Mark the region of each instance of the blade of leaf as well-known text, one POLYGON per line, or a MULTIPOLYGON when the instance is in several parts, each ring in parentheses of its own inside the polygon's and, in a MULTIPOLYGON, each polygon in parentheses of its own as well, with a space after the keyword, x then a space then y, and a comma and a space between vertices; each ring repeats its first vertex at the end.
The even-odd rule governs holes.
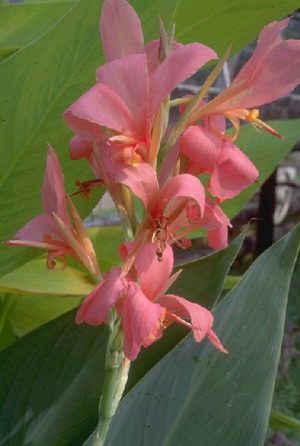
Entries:
POLYGON ((176 38, 185 43, 197 40, 210 46, 216 50, 219 54, 223 54, 229 44, 233 44, 233 52, 236 52, 248 44, 255 39, 262 28, 273 20, 280 19, 291 13, 300 6, 298 0, 286 0, 283 2, 279 0, 268 0, 268 2, 261 2, 261 0, 252 0, 250 5, 242 0, 212 0, 209 2, 200 2, 197 0, 185 0, 179 2, 176 12, 175 18, 176 26, 176 38), (224 38, 224 30, 226 30, 226 38, 224 38))
POLYGON ((0 292, 5 292, 19 294, 59 296, 68 296, 72 297, 77 296, 81 297, 87 295, 93 289, 94 285, 92 281, 86 275, 72 267, 66 267, 64 271, 57 269, 50 270, 45 267, 45 258, 33 260, 14 271, 4 276, 0 280, 0 292))
POLYGON ((124 444, 124 437, 128 444, 175 446, 179 445, 232 446, 263 446, 271 407, 272 396, 280 352, 284 326, 286 302, 292 274, 300 242, 300 225, 274 245, 255 262, 236 287, 218 307, 215 313, 215 330, 229 350, 229 356, 225 357, 211 347, 207 340, 198 346, 190 336, 175 348, 150 371, 123 400, 111 425, 106 444, 116 446, 124 444))
POLYGON ((56 3, 50 2, 45 2, 41 4, 28 2, 25 4, 8 4, 0 5, 0 48, 11 47, 21 48, 37 39, 41 35, 47 31, 72 7, 73 0, 62 0, 56 3))

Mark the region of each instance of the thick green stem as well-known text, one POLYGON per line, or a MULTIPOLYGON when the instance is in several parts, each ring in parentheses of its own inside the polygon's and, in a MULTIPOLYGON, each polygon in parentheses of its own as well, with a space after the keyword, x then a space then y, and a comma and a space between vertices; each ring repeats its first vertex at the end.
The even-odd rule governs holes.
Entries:
POLYGON ((95 446, 103 446, 111 420, 115 413, 124 391, 128 376, 130 365, 130 361, 124 356, 123 349, 123 339, 122 332, 120 328, 120 321, 116 316, 115 309, 111 313, 111 320, 109 325, 110 333, 108 341, 105 363, 105 377, 102 395, 99 406, 99 418, 97 428, 88 444, 95 446))

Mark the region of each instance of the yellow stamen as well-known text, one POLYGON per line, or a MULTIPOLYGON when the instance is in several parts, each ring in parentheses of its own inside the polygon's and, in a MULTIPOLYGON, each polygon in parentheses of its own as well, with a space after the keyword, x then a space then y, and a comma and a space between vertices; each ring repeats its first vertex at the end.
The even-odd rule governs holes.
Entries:
POLYGON ((252 123, 253 123, 258 119, 259 115, 259 110, 257 109, 253 109, 249 111, 245 118, 247 122, 252 123))

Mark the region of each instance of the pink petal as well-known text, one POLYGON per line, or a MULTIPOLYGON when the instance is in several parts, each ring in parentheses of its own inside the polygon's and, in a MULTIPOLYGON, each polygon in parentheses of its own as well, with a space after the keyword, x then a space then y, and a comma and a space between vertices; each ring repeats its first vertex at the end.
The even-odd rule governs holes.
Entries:
POLYGON ((101 139, 102 135, 101 127, 104 126, 120 132, 125 129, 134 131, 135 127, 135 121, 127 106, 121 98, 107 85, 98 83, 84 94, 68 108, 64 115, 64 119, 73 131, 84 139, 91 141, 97 141, 101 139))
POLYGON ((168 244, 165 249, 161 261, 158 261, 157 254, 156 252, 158 247, 156 243, 146 243, 140 249, 134 263, 137 273, 142 291, 150 300, 154 300, 162 293, 166 290, 171 273, 172 273, 174 260, 172 249, 168 244))
POLYGON ((181 319, 191 321, 192 328, 194 337, 196 342, 200 342, 207 334, 211 328, 213 323, 213 316, 211 312, 205 308, 195 303, 190 302, 187 300, 181 297, 173 295, 164 295, 157 301, 169 311, 167 312, 173 313, 181 319))
POLYGON ((280 33, 288 24, 288 18, 279 22, 273 22, 264 28, 261 33, 258 40, 257 46, 251 58, 244 66, 236 77, 227 91, 228 95, 232 90, 232 95, 217 108, 217 111, 225 111, 230 109, 247 108, 257 107, 263 104, 268 103, 285 95, 291 91, 300 81, 300 40, 283 40, 280 33))
POLYGON ((54 245, 56 240, 64 244, 64 240, 54 220, 51 215, 39 215, 34 218, 21 228, 15 235, 12 241, 22 241, 22 244, 28 246, 33 246, 40 247, 35 244, 37 243, 45 243, 44 237, 47 235, 54 239, 54 245))
POLYGON ((224 249, 228 244, 228 227, 231 227, 230 222, 228 218, 223 211, 219 206, 207 200, 205 207, 204 215, 202 221, 202 225, 207 231, 208 241, 211 248, 215 250, 224 249))
POLYGON ((189 174, 181 174, 169 179, 162 188, 159 195, 158 202, 159 209, 163 211, 166 206, 171 204, 171 200, 174 203, 179 199, 183 198, 189 200, 193 200, 199 208, 199 214, 202 215, 204 210, 205 202, 205 192, 203 187, 200 181, 195 177, 189 174))
POLYGON ((149 106, 149 80, 147 68, 147 62, 145 54, 135 54, 115 60, 100 67, 97 71, 97 79, 98 81, 107 85, 124 101, 134 118, 136 127, 136 133, 143 138, 146 129, 149 106))
POLYGON ((220 340, 217 336, 215 332, 211 329, 210 329, 207 334, 207 336, 209 340, 215 347, 216 348, 220 351, 225 354, 228 354, 228 350, 226 349, 225 349, 220 340))
POLYGON ((134 195, 141 199, 146 209, 151 209, 157 198, 157 195, 159 191, 159 186, 157 180, 156 174, 154 170, 149 164, 143 162, 136 167, 130 166, 119 166, 119 170, 115 169, 114 176, 117 181, 126 186, 132 191, 134 195))
MULTIPOLYGON (((160 42, 157 38, 157 40, 150 41, 144 48, 144 51, 147 57, 148 67, 148 71, 150 76, 154 74, 159 65, 159 52, 160 42)), ((173 43, 173 51, 182 46, 184 46, 183 45, 175 41, 173 43)))
POLYGON ((70 156, 72 160, 75 160, 83 158, 89 159, 93 151, 93 145, 91 142, 84 139, 77 135, 76 135, 71 139, 70 144, 70 156))
POLYGON ((220 154, 223 143, 220 139, 215 136, 203 127, 197 126, 189 126, 180 139, 180 151, 189 159, 189 169, 193 172, 198 174, 206 172, 211 173, 215 166, 217 160, 220 154))
POLYGON ((127 294, 118 311, 122 318, 122 327, 124 335, 124 352, 127 358, 132 361, 136 358, 142 346, 148 346, 157 340, 161 336, 163 327, 160 322, 164 315, 165 311, 160 305, 152 302, 146 297, 138 286, 134 283, 130 281, 128 288, 127 294))
POLYGON ((100 21, 100 31, 102 39, 103 49, 106 60, 109 61, 133 54, 143 52, 143 48, 144 44, 143 39, 143 35, 140 21, 134 10, 126 0, 107 0, 103 3, 100 21))
POLYGON ((120 279, 121 269, 119 268, 113 268, 105 277, 103 281, 89 294, 81 305, 76 315, 76 323, 79 324, 83 322, 92 325, 96 325, 107 322, 109 312, 126 290, 126 284, 124 280, 120 279))
POLYGON ((193 74, 198 70, 206 63, 210 60, 217 58, 216 53, 207 46, 197 43, 192 43, 178 48, 170 54, 170 56, 165 59, 152 76, 151 83, 151 98, 152 100, 151 111, 154 115, 158 108, 167 95, 180 83, 193 74))
POLYGON ((213 171, 209 183, 209 189, 212 194, 222 200, 229 199, 235 197, 244 189, 256 181, 259 175, 258 171, 252 162, 247 158, 245 154, 234 145, 228 142, 222 150, 221 154, 213 171))
POLYGON ((66 195, 64 188, 64 179, 62 170, 57 156, 53 148, 48 144, 48 149, 46 169, 42 189, 42 202, 45 213, 52 215, 53 212, 57 214, 60 218, 66 225, 70 225, 67 208, 66 195))

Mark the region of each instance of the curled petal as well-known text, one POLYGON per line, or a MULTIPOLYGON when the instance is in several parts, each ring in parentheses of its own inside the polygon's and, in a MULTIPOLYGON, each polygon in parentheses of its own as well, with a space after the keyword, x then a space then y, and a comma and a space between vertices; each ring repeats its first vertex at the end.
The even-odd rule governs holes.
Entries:
POLYGON ((103 5, 100 21, 100 33, 102 38, 103 48, 106 60, 109 61, 133 54, 143 52, 144 43, 143 40, 143 35, 140 21, 135 11, 127 1, 123 0, 106 0, 103 5))
POLYGON ((215 250, 224 249, 228 244, 228 227, 231 227, 230 222, 228 218, 223 211, 218 205, 208 202, 207 202, 205 207, 205 211, 204 216, 202 222, 202 226, 207 229, 208 242, 211 248, 215 250))
POLYGON ((205 201, 205 192, 203 187, 200 181, 195 177, 189 174, 181 174, 171 178, 162 188, 159 195, 158 204, 159 209, 163 211, 166 205, 170 203, 171 201, 175 202, 175 200, 182 199, 193 200, 199 208, 199 215, 202 216, 204 211, 205 201))
POLYGON ((202 173, 206 172, 211 173, 215 166, 217 160, 220 154, 223 142, 220 139, 213 135, 203 127, 197 126, 189 126, 180 139, 180 151, 189 159, 189 167, 193 172, 202 173))
POLYGON ((128 286, 128 289, 126 297, 118 308, 118 311, 122 318, 122 327, 124 335, 124 352, 126 357, 132 361, 136 358, 142 346, 148 346, 157 340, 161 336, 163 328, 161 321, 163 320, 165 313, 165 309, 158 304, 150 301, 136 284, 131 281, 128 286))
POLYGON ((209 189, 212 194, 222 200, 229 199, 235 197, 244 189, 256 181, 258 177, 258 171, 252 162, 247 158, 245 154, 234 145, 228 142, 222 150, 211 176, 209 183, 209 189))
POLYGON ((44 249, 51 249, 51 244, 53 249, 56 247, 55 240, 59 241, 60 243, 64 243, 64 239, 52 216, 43 214, 37 216, 30 221, 14 235, 14 240, 10 240, 12 245, 15 240, 19 245, 21 241, 23 246, 33 246, 40 247, 36 243, 45 243, 49 245, 49 248, 44 249))
POLYGON ((114 176, 117 181, 126 186, 142 201, 146 209, 151 209, 157 198, 157 195, 159 191, 159 187, 155 171, 149 164, 143 162, 135 167, 127 165, 120 166, 116 166, 114 172, 114 176))
POLYGON ((79 324, 85 322, 91 325, 96 325, 107 322, 109 313, 112 308, 123 295, 126 291, 126 283, 124 279, 120 279, 120 275, 121 271, 120 268, 113 268, 105 277, 103 281, 89 294, 79 308, 76 315, 76 323, 79 324))
MULTIPOLYGON (((205 308, 195 303, 190 302, 183 298, 178 296, 172 295, 164 295, 159 299, 159 303, 165 307, 169 313, 173 314, 183 320, 182 323, 184 326, 186 320, 191 321, 191 327, 195 341, 200 342, 206 336, 208 336, 209 340, 213 339, 213 334, 211 337, 211 328, 213 324, 213 316, 211 312, 205 308)), ((224 353, 224 349, 225 350, 220 341, 218 342, 220 343, 214 342, 215 347, 224 353)), ((176 321, 180 322, 177 318, 176 321)))

